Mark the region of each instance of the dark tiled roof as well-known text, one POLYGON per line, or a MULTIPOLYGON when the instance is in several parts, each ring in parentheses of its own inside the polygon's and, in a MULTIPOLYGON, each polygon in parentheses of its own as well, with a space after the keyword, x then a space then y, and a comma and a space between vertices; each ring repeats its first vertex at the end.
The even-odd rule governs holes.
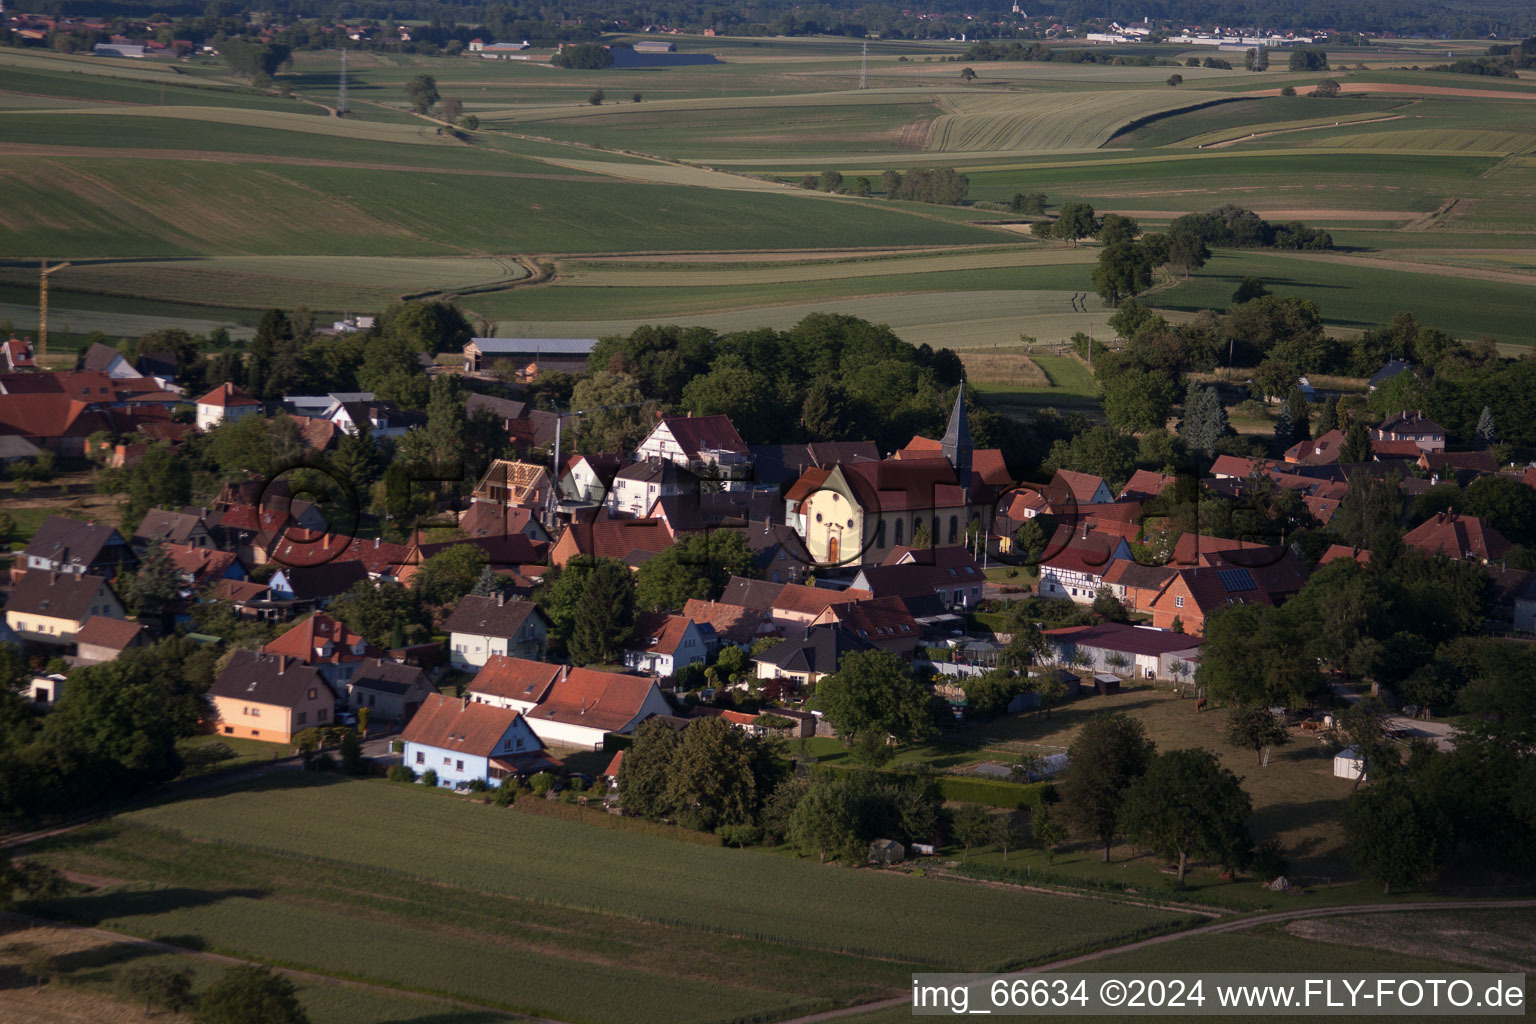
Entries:
POLYGON ((469 595, 463 598, 443 624, 443 631, 513 639, 531 615, 544 618, 544 613, 530 602, 469 595))
POLYGON ((786 672, 826 674, 835 673, 844 655, 854 651, 865 651, 874 649, 872 645, 842 628, 830 626, 818 626, 807 629, 797 636, 793 636, 754 656, 752 660, 776 666, 786 672))
POLYGON ((83 622, 92 616, 92 604, 103 587, 108 586, 105 578, 96 575, 30 570, 12 588, 5 610, 83 622))
POLYGON ((238 699, 278 706, 293 707, 308 701, 311 689, 322 695, 332 692, 318 671, 287 655, 260 654, 238 649, 208 691, 210 696, 238 699))

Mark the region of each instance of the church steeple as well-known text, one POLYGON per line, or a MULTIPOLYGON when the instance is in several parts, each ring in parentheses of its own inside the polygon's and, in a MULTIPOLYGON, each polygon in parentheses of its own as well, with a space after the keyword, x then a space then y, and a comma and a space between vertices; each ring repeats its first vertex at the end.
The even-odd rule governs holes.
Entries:
POLYGON ((972 463, 973 441, 970 433, 964 400, 965 383, 962 377, 945 434, 941 441, 941 451, 954 468, 961 488, 969 488, 972 463))

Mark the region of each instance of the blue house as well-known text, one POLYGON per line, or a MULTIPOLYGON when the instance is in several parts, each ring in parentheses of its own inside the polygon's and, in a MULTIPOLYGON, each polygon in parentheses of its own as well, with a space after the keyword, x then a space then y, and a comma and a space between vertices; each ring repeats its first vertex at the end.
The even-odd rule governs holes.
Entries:
POLYGON ((476 779, 495 788, 504 780, 543 771, 563 769, 561 762, 551 757, 520 711, 434 693, 426 698, 403 732, 403 763, 420 775, 428 770, 435 771, 438 785, 460 789, 476 779))

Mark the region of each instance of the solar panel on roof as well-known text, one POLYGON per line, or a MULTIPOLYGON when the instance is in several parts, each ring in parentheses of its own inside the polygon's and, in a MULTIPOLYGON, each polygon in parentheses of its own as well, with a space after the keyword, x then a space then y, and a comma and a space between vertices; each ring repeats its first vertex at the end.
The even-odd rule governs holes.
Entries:
POLYGON ((1231 592, 1257 589, 1256 583, 1248 569, 1224 569, 1218 571, 1219 579, 1227 592, 1231 592))

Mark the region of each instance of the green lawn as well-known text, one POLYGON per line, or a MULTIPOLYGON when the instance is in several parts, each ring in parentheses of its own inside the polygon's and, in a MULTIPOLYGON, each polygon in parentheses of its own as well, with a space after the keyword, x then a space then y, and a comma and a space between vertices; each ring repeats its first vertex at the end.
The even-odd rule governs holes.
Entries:
POLYGON ((97 877, 132 880, 47 904, 47 912, 114 929, 416 990, 450 994, 489 1006, 595 1022, 721 1021, 751 1014, 781 1016, 900 992, 914 969, 989 969, 1060 955, 1181 920, 1176 914, 870 871, 852 871, 786 856, 685 843, 629 829, 603 828, 519 809, 505 810, 419 787, 279 773, 222 794, 132 812, 33 848, 44 861, 97 877), (347 942, 315 942, 314 935, 342 933, 347 942))

